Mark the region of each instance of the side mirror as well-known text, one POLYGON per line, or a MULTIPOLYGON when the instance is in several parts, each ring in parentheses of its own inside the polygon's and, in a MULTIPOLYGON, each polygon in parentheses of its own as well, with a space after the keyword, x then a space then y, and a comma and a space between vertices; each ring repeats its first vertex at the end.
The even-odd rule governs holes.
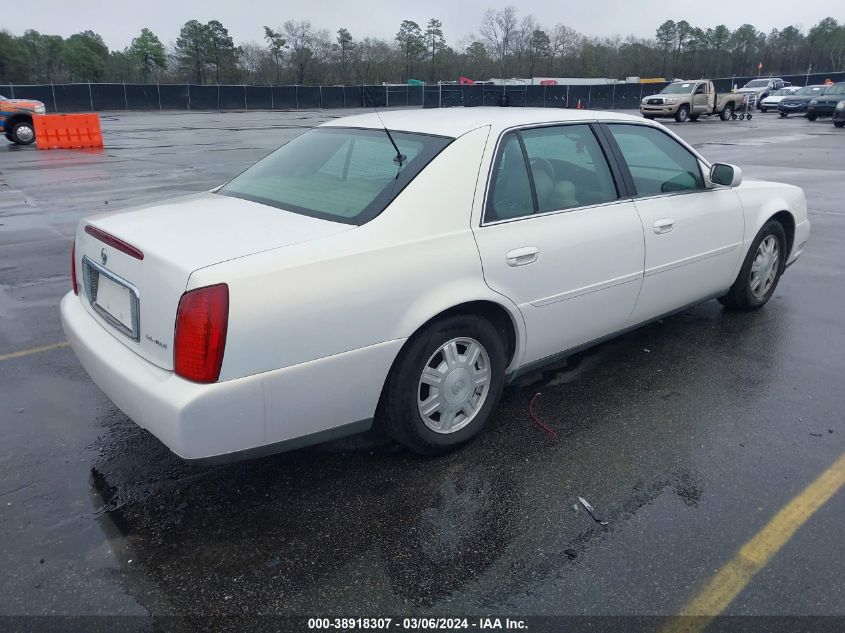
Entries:
POLYGON ((711 166, 710 173, 710 180, 713 184, 731 187, 735 187, 740 185, 742 181, 742 172, 740 168, 734 165, 719 163, 715 163, 711 166))

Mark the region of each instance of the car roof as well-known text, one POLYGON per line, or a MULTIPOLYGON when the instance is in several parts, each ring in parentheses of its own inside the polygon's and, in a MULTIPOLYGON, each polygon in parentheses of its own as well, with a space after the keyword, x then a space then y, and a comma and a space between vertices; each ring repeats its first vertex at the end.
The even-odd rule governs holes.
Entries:
MULTIPOLYGON (((479 127, 489 126, 496 131, 518 126, 561 122, 596 121, 608 120, 645 122, 643 118, 616 112, 589 110, 554 108, 506 107, 462 107, 458 108, 407 109, 384 111, 379 113, 386 127, 392 130, 438 135, 456 138, 479 127)), ((333 119, 322 125, 329 127, 348 127, 378 129, 383 127, 378 115, 374 112, 333 119)))

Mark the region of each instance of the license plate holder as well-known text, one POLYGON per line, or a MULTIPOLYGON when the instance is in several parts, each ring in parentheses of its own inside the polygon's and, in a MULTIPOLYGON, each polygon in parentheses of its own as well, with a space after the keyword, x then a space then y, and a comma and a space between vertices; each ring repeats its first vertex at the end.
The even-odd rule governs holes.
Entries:
POLYGON ((134 285, 85 256, 82 261, 85 291, 90 305, 104 320, 120 332, 135 341, 140 341, 140 321, 139 294, 134 285))

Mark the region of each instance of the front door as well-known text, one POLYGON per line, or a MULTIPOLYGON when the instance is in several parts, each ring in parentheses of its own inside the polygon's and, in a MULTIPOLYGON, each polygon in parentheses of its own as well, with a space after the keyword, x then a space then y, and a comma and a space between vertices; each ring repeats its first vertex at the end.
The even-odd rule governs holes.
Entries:
POLYGON ((699 83, 696 88, 693 94, 693 105, 692 110, 693 114, 701 114, 706 113, 711 110, 710 105, 711 95, 708 94, 707 89, 707 83, 699 83))
POLYGON ((726 291, 734 281, 738 269, 744 232, 744 216, 739 198, 731 188, 706 188, 698 158, 669 134, 654 126, 612 123, 607 127, 623 158, 636 190, 635 204, 644 228, 646 253, 642 290, 630 323, 638 323, 726 291))
POLYGON ((482 225, 474 229, 487 285, 516 302, 525 320, 527 339, 523 364, 532 363, 614 332, 624 326, 635 304, 641 286, 644 256, 643 229, 633 202, 621 195, 603 152, 590 125, 581 123, 547 126, 509 132, 501 138, 488 191, 482 225))

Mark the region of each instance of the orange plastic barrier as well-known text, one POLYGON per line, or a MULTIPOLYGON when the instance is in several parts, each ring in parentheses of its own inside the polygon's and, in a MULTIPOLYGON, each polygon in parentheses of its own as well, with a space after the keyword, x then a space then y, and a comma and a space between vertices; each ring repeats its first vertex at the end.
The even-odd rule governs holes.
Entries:
POLYGON ((103 141, 98 114, 70 114, 64 115, 52 114, 46 115, 33 115, 34 127, 37 147, 40 149, 103 148, 103 141))

